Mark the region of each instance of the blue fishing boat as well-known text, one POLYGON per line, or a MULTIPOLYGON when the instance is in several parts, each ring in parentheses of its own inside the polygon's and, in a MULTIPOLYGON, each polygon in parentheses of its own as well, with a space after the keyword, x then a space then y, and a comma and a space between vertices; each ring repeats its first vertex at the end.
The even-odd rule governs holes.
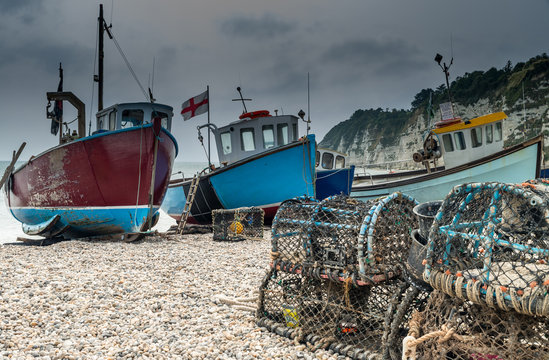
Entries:
POLYGON ((352 187, 354 175, 355 165, 349 165, 348 155, 333 150, 324 148, 317 148, 316 153, 316 164, 315 168, 316 172, 316 198, 320 200, 324 199, 335 194, 342 194, 349 195, 352 187))
MULTIPOLYGON (((212 224, 211 211, 218 209, 230 209, 253 206, 262 208, 265 212, 265 222, 270 222, 274 216, 279 205, 285 200, 298 196, 318 197, 318 193, 324 197, 341 193, 350 194, 350 181, 353 177, 354 167, 347 166, 347 160, 342 154, 336 153, 325 156, 324 168, 319 173, 315 169, 317 154, 322 153, 320 148, 317 153, 314 133, 299 138, 298 130, 299 118, 293 115, 272 115, 266 110, 248 112, 244 111, 239 120, 219 128, 215 124, 209 123, 198 127, 199 131, 205 127, 214 134, 220 167, 216 168, 212 166, 198 176, 198 183, 190 209, 189 223, 212 224)), ((193 178, 171 179, 162 208, 169 215, 179 222, 190 192, 193 178)))

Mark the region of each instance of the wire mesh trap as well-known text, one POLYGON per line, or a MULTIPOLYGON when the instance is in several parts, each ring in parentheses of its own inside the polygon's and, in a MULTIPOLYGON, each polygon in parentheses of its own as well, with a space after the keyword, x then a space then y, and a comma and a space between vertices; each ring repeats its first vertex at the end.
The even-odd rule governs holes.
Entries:
POLYGON ((238 241, 248 239, 263 239, 264 210, 256 207, 244 207, 235 209, 218 209, 212 211, 213 239, 219 241, 238 241))
POLYGON ((379 201, 362 202, 343 195, 330 197, 320 202, 313 199, 301 197, 284 202, 277 211, 272 228, 272 253, 275 267, 288 271, 320 275, 333 281, 340 282, 351 279, 354 285, 375 284, 395 276, 400 270, 400 265, 407 255, 410 242, 409 235, 413 229, 417 227, 417 219, 413 216, 412 209, 417 203, 412 197, 399 193, 395 193, 379 201))
POLYGON ((365 286, 355 287, 350 282, 339 284, 332 281, 278 271, 273 269, 266 276, 260 289, 258 316, 258 325, 267 328, 271 331, 299 342, 306 343, 312 351, 320 348, 330 349, 343 355, 358 359, 400 359, 402 338, 407 334, 408 317, 413 310, 421 310, 426 296, 418 296, 418 290, 397 279, 386 282, 381 286, 365 286))
POLYGON ((485 305, 478 305, 466 300, 451 297, 440 291, 435 290, 431 295, 424 310, 413 314, 410 320, 410 329, 409 336, 404 339, 403 359, 410 360, 422 359, 483 360, 549 360, 549 319, 545 317, 534 317, 511 311, 489 308, 485 305))
POLYGON ((434 287, 449 295, 503 310, 514 310, 520 313, 549 318, 549 195, 547 184, 540 181, 530 181, 519 185, 496 183, 473 183, 456 186, 445 199, 430 230, 424 279, 434 287))

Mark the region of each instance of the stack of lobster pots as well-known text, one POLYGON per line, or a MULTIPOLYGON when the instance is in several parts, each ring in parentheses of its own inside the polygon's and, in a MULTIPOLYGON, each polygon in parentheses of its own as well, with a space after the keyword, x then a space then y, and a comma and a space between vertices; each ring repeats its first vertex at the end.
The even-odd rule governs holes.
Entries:
POLYGON ((549 186, 545 180, 533 180, 521 184, 487 183, 473 183, 456 186, 443 201, 429 230, 424 260, 423 281, 434 289, 424 309, 413 313, 409 320, 409 335, 403 340, 403 359, 442 359, 475 360, 525 359, 536 360, 549 358, 549 186))
POLYGON ((303 197, 289 200, 281 205, 273 222, 272 231, 272 259, 271 266, 260 288, 259 307, 257 314, 257 324, 277 333, 308 345, 311 350, 324 348, 355 359, 400 359, 402 355, 402 342, 408 332, 409 320, 412 313, 423 309, 428 296, 427 285, 419 280, 404 265, 409 257, 412 231, 418 228, 418 221, 412 210, 418 203, 412 198, 399 192, 381 199, 363 202, 341 195, 331 197, 321 201, 303 197))

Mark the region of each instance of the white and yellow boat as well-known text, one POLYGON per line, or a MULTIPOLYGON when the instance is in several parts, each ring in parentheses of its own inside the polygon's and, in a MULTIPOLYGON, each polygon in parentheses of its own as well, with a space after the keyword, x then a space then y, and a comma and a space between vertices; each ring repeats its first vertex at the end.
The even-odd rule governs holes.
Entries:
POLYGON ((438 122, 425 138, 423 149, 413 154, 414 161, 424 163, 424 170, 398 172, 389 174, 355 177, 350 196, 362 200, 366 200, 388 195, 396 191, 400 191, 409 195, 422 202, 444 199, 453 186, 470 182, 484 182, 495 181, 509 183, 518 183, 539 177, 543 151, 543 134, 516 145, 507 148, 503 147, 503 121, 508 117, 502 111, 465 121, 459 118, 449 116, 438 122), (441 158, 444 162, 444 167, 436 167, 441 158))

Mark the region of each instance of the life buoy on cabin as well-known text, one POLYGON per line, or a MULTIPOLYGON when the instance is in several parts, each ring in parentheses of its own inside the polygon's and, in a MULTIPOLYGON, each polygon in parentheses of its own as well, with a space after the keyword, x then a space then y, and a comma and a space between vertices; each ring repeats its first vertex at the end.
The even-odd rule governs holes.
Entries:
POLYGON ((246 112, 239 116, 239 119, 249 118, 252 119, 260 117, 266 117, 271 116, 268 110, 258 110, 260 111, 246 112))
POLYGON ((443 120, 441 120, 437 122, 435 122, 435 128, 440 128, 448 126, 459 123, 463 120, 459 117, 455 117, 455 118, 443 120))

